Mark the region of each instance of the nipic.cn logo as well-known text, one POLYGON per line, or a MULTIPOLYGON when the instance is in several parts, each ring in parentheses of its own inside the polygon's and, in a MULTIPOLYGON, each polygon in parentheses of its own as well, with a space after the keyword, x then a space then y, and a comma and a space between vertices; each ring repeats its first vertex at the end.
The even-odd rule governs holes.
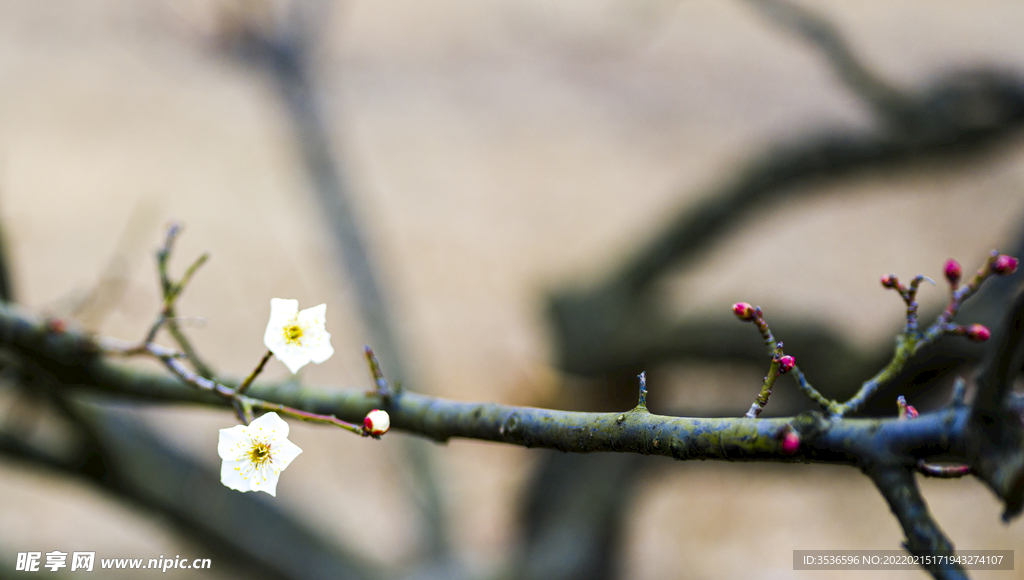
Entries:
MULTIPOLYGON (((100 569, 157 570, 163 572, 173 569, 186 570, 206 570, 212 567, 211 559, 191 559, 178 556, 166 558, 162 555, 158 558, 99 558, 100 569)), ((54 551, 44 553, 39 551, 36 552, 18 552, 16 560, 15 571, 36 572, 43 568, 48 568, 52 572, 69 566, 68 552, 54 551)), ((71 552, 70 571, 81 571, 92 572, 97 559, 95 552, 71 552)))

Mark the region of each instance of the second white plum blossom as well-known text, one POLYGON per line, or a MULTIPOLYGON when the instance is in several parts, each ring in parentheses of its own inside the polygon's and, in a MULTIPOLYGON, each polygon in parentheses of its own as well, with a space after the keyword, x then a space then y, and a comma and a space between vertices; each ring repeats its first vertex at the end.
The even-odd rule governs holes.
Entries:
POLYGON ((289 425, 274 412, 269 412, 253 421, 249 426, 239 425, 226 429, 221 429, 218 445, 218 453, 222 460, 221 481, 225 486, 242 492, 253 491, 263 491, 276 497, 276 488, 280 474, 302 451, 299 447, 287 439, 289 432, 289 425))
POLYGON ((265 346, 294 373, 310 362, 321 363, 333 356, 334 350, 330 343, 330 335, 326 330, 325 323, 326 303, 299 312, 297 300, 273 298, 271 302, 271 313, 264 339, 265 346))

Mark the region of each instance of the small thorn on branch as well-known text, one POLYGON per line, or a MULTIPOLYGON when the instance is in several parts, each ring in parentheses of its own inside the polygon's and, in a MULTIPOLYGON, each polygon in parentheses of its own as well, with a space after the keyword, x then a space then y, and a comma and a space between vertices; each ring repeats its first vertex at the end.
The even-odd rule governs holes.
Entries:
POLYGON ((639 397, 638 408, 646 409, 647 407, 646 400, 647 396, 646 375, 645 371, 638 374, 639 382, 639 397))

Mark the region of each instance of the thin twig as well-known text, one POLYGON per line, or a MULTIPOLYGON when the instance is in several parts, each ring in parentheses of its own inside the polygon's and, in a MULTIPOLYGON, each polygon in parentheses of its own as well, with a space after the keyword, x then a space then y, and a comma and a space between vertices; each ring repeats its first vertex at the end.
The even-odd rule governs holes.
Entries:
POLYGON ((273 354, 269 349, 263 356, 258 364, 254 369, 243 381, 236 389, 237 394, 243 394, 246 389, 251 385, 253 381, 262 371, 273 354))

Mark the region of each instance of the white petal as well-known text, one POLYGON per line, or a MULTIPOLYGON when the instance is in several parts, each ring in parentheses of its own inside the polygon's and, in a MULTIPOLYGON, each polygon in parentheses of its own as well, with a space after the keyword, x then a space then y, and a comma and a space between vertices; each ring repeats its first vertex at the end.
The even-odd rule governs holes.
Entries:
POLYGON ((264 342, 268 349, 277 354, 277 348, 286 343, 284 328, 295 320, 298 312, 298 300, 271 298, 271 313, 265 333, 264 342))
POLYGON ((276 489, 280 474, 280 470, 268 467, 261 471, 254 471, 250 477, 248 482, 253 491, 264 491, 272 496, 276 497, 276 489))
POLYGON ((325 329, 326 311, 326 304, 321 304, 298 312, 297 319, 300 324, 304 327, 311 326, 320 330, 325 329))
POLYGON ((329 341, 330 337, 328 333, 324 332, 325 339, 319 344, 310 346, 307 350, 307 354, 311 361, 318 364, 327 360, 334 354, 334 350, 329 341))
POLYGON ((227 429, 220 429, 220 434, 218 444, 218 454, 222 459, 232 461, 237 460, 247 455, 250 445, 250 440, 246 433, 246 427, 242 425, 237 425, 227 429))
POLYGON ((272 447, 273 465, 283 472, 288 466, 302 451, 297 445, 286 439, 277 442, 276 446, 272 447))
POLYGON ((293 345, 288 345, 280 352, 275 352, 275 356, 284 364, 286 365, 293 374, 297 373, 301 368, 310 362, 310 358, 304 349, 294 347, 293 345))
POLYGON ((292 299, 271 298, 271 312, 270 319, 278 321, 290 320, 296 317, 298 313, 298 300, 292 299))
POLYGON ((282 440, 287 438, 289 431, 289 425, 274 412, 268 412, 252 421, 248 427, 248 431, 249 435, 255 438, 262 439, 265 437, 277 438, 282 440))
POLYGON ((287 340, 284 336, 284 332, 282 328, 272 328, 269 325, 264 337, 264 343, 268 350, 272 352, 280 359, 280 353, 282 349, 288 346, 287 340))
POLYGON ((246 475, 252 464, 248 460, 238 461, 234 461, 226 460, 222 462, 221 471, 221 480, 222 484, 231 489, 243 492, 250 491, 252 488, 246 475))

